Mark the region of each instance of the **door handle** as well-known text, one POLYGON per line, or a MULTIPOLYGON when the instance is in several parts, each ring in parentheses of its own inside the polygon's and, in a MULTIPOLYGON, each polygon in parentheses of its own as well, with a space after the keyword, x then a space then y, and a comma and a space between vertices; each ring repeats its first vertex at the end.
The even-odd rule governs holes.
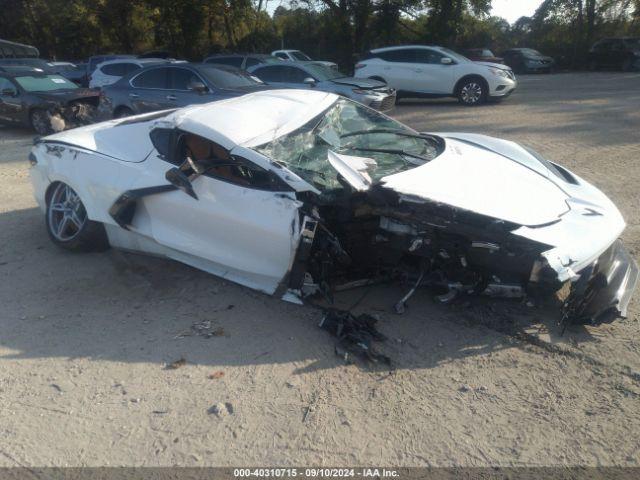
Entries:
POLYGON ((174 101, 178 98, 174 95, 168 95, 167 94, 166 99, 172 101, 174 101))
POLYGON ((129 96, 131 98, 139 98, 139 95, 135 93, 130 93, 129 96))
POLYGON ((421 73, 424 71, 421 69, 414 69, 414 72, 417 73, 421 73))

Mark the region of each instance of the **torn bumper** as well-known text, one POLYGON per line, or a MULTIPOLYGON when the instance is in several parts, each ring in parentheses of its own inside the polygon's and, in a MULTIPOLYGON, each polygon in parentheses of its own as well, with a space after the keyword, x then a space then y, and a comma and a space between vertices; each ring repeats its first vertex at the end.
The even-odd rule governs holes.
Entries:
POLYGON ((625 248, 620 240, 616 240, 597 260, 579 272, 580 278, 572 284, 570 293, 563 306, 564 319, 574 323, 582 323, 597 324, 610 322, 618 317, 626 317, 628 306, 638 282, 639 272, 637 263, 625 248))

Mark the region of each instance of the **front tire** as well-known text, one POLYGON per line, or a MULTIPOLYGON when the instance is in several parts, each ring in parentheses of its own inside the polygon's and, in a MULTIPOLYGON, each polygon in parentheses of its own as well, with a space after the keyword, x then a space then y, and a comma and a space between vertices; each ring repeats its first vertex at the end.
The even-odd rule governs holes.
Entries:
POLYGON ((109 247, 108 240, 103 225, 88 218, 86 209, 80 198, 74 190, 65 183, 60 182, 53 185, 50 193, 47 197, 46 218, 47 231, 53 243, 67 250, 79 252, 103 251, 109 247))
POLYGON ((462 81, 458 87, 456 95, 460 103, 466 106, 475 106, 480 105, 486 102, 488 97, 488 87, 486 83, 483 79, 474 77, 462 81))
POLYGON ((37 134, 42 135, 49 135, 54 133, 51 123, 51 115, 48 111, 41 109, 34 109, 29 116, 30 124, 32 128, 37 134))

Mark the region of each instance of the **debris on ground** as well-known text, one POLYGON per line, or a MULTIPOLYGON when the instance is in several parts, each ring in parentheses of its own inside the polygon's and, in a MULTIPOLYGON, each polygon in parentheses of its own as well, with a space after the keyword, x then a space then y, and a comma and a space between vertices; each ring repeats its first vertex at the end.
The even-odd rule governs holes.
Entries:
POLYGON ((335 350, 337 355, 344 359, 345 362, 350 362, 350 353, 368 361, 390 365, 391 361, 389 357, 382 354, 376 351, 373 346, 373 341, 383 342, 387 338, 376 329, 377 318, 367 314, 362 314, 356 317, 350 311, 327 310, 324 316, 320 322, 319 327, 327 331, 338 338, 339 342, 336 346, 335 350))
POLYGON ((186 365, 187 361, 184 357, 181 357, 181 358, 177 360, 166 365, 166 369, 171 370, 180 368, 186 365))
POLYGON ((218 326, 219 327, 213 326, 211 320, 204 320, 192 324, 189 330, 184 331, 177 334, 174 338, 181 338, 196 335, 201 336, 205 338, 210 338, 214 336, 223 336, 225 333, 223 328, 218 326))
POLYGON ((222 403, 224 402, 219 402, 212 406, 208 411, 209 414, 214 414, 220 418, 233 414, 233 405, 228 402, 222 403))
POLYGON ((225 373, 222 371, 217 371, 208 375, 208 378, 211 379, 219 379, 223 377, 224 377, 225 373))

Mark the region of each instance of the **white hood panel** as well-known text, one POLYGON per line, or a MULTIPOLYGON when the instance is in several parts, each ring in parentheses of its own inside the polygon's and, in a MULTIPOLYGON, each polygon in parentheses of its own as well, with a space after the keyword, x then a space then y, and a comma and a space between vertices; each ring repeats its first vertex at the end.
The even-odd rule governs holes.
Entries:
POLYGON ((404 195, 447 204, 480 214, 528 226, 540 225, 555 221, 570 209, 566 202, 568 197, 562 190, 545 176, 521 164, 496 153, 454 140, 447 138, 445 151, 433 161, 419 167, 383 178, 381 182, 383 186, 404 195))

